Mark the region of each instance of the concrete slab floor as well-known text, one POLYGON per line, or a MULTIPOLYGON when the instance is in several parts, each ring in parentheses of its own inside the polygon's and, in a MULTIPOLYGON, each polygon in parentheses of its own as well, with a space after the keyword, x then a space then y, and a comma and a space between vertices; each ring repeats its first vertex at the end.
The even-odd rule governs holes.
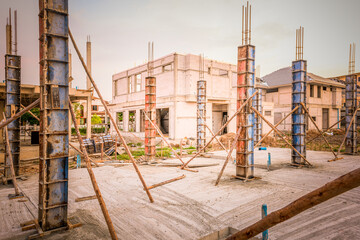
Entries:
MULTIPOLYGON (((224 161, 222 158, 227 154, 223 151, 213 153, 211 158, 197 158, 191 163, 220 163, 216 166, 198 168, 198 173, 183 171, 175 167, 160 167, 141 165, 140 169, 148 186, 186 173, 186 178, 151 190, 155 203, 150 203, 132 166, 105 166, 93 169, 117 233, 119 239, 196 239, 218 230, 228 227, 241 229, 261 219, 261 205, 266 202, 269 213, 283 207, 295 199, 352 170, 360 167, 360 157, 343 155, 344 159, 336 162, 326 162, 334 156, 328 152, 307 151, 307 158, 315 167, 298 169, 288 166, 290 159, 290 149, 268 148, 267 152, 255 150, 255 175, 262 179, 245 182, 230 178, 235 172, 233 163, 228 164, 219 186, 213 186, 224 161), (267 171, 266 166, 268 152, 272 153, 272 170, 267 171)), ((357 188, 308 210, 289 220, 270 229, 269 234, 270 239, 360 239, 360 188, 357 188)), ((108 230, 97 200, 75 202, 75 198, 95 195, 87 171, 83 169, 70 170, 69 191, 69 215, 77 217, 84 225, 73 230, 57 233, 44 239, 109 239, 108 230)), ((0 186, 0 239, 24 239, 35 231, 21 232, 20 223, 30 220, 37 216, 38 189, 38 176, 34 175, 25 181, 19 181, 20 187, 27 197, 28 201, 8 200, 7 195, 15 191, 8 186, 0 186)), ((179 162, 176 160, 168 160, 165 162, 179 162)))

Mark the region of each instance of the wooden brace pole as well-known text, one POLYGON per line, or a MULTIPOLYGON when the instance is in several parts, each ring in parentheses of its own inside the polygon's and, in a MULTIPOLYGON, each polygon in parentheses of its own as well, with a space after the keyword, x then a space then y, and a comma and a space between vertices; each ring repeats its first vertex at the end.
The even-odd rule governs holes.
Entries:
POLYGON ((126 152, 130 158, 130 159, 137 174, 142 184, 151 203, 154 202, 154 201, 149 190, 148 189, 145 181, 141 174, 139 169, 131 152, 117 125, 113 117, 110 112, 108 107, 102 96, 101 92, 99 90, 88 69, 79 50, 75 41, 69 27, 68 31, 70 38, 79 58, 86 73, 89 78, 89 79, 98 95, 103 105, 107 115, 109 116, 110 120, 114 127, 120 139, 120 140, 124 147, 126 152))
MULTIPOLYGON (((27 112, 34 117, 34 118, 40 122, 40 119, 34 114, 30 111, 27 112)), ((21 103, 20 106, 24 109, 25 108, 21 103)))
POLYGON ((75 114, 72 108, 71 102, 69 97, 69 108, 74 126, 80 145, 81 150, 84 155, 87 168, 91 181, 94 190, 98 200, 109 230, 112 239, 118 239, 111 219, 107 209, 98 185, 93 171, 91 165, 90 160, 82 139, 78 126, 77 126, 75 114))
POLYGON ((149 186, 148 188, 151 189, 167 184, 178 180, 182 179, 186 177, 186 175, 181 175, 181 176, 174 178, 161 182, 160 183, 149 186))
POLYGON ((218 131, 210 140, 205 146, 201 149, 190 159, 181 167, 182 169, 186 167, 189 163, 199 155, 205 150, 207 146, 209 146, 211 142, 215 139, 215 136, 219 135, 232 120, 233 119, 237 116, 240 112, 248 103, 258 92, 257 89, 239 108, 232 116, 218 131))
POLYGON ((227 240, 244 239, 249 239, 266 230, 297 215, 298 214, 312 207, 359 186, 360 186, 360 168, 359 168, 336 179, 313 191, 305 195, 294 201, 285 207, 273 212, 261 220, 238 232, 227 238, 227 240))
POLYGON ((240 135, 240 133, 242 129, 242 127, 240 126, 237 132, 233 142, 231 146, 231 148, 228 153, 227 157, 220 172, 216 181, 215 185, 216 187, 219 183, 222 175, 224 171, 229 160, 230 159, 232 159, 231 155, 233 151, 234 148, 236 147, 238 139, 240 135))
POLYGON ((286 144, 290 146, 303 160, 311 166, 313 165, 311 163, 307 161, 307 159, 294 148, 282 135, 285 135, 273 126, 275 125, 272 125, 269 121, 265 119, 266 118, 254 108, 251 105, 251 109, 267 123, 279 136, 283 140, 287 143, 286 144))
POLYGON ((41 99, 38 99, 32 103, 25 108, 20 111, 19 112, 15 114, 10 118, 5 121, 2 121, 0 124, 0 129, 1 129, 6 126, 13 121, 19 118, 24 114, 29 111, 33 108, 37 106, 39 104, 40 100, 41 99))
POLYGON ((311 142, 320 136, 324 133, 326 132, 335 126, 343 120, 346 118, 344 117, 338 121, 325 130, 321 131, 321 133, 320 133, 311 139, 312 140, 307 141, 307 143, 310 143, 311 142))
MULTIPOLYGON (((298 106, 297 106, 282 119, 274 126, 276 128, 287 118, 300 107, 298 106)), ((269 135, 270 135, 273 130, 272 128, 267 134, 263 137, 262 138, 254 147, 254 149, 269 135)))
POLYGON ((304 103, 300 103, 307 114, 311 121, 314 125, 318 131, 319 132, 326 143, 335 157, 336 158, 337 156, 335 152, 334 152, 332 147, 329 143, 325 137, 323 133, 319 128, 314 120, 311 116, 309 112, 304 103))

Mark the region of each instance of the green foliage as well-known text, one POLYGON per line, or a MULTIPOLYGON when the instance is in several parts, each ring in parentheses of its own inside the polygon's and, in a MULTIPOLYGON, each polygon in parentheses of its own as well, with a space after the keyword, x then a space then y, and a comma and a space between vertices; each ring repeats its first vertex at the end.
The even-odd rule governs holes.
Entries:
POLYGON ((196 149, 196 147, 192 146, 188 147, 183 149, 196 149))
POLYGON ((73 103, 72 106, 73 104, 73 108, 75 115, 76 119, 78 119, 82 117, 82 112, 84 108, 84 106, 79 103, 73 103))
MULTIPOLYGON (((79 128, 79 131, 81 135, 86 135, 86 128, 79 128)), ((76 135, 76 132, 74 127, 71 128, 71 133, 72 135, 76 135)))
MULTIPOLYGON (((29 122, 30 125, 38 125, 39 123, 39 121, 33 117, 30 113, 26 112, 28 113, 26 113, 21 116, 21 120, 19 120, 23 123, 21 124, 26 124, 24 123, 29 122)), ((38 108, 34 108, 30 110, 35 116, 40 117, 40 109, 38 108)))
POLYGON ((102 122, 101 117, 96 114, 94 114, 91 118, 91 124, 101 124, 102 122))
POLYGON ((118 112, 117 115, 119 122, 122 122, 123 120, 123 112, 118 112))
POLYGON ((105 127, 92 127, 91 130, 92 128, 92 133, 105 133, 105 127))

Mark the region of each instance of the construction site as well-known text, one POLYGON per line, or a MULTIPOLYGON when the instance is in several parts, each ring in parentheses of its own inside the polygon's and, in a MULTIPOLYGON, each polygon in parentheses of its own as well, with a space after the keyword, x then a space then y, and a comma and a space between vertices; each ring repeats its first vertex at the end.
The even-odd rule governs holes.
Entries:
MULTIPOLYGON (((81 11, 71 11, 71 0, 33 0, 36 7, 37 44, 21 44, 18 34, 19 25, 27 25, 18 16, 27 10, 4 2, 0 3, 2 9, 6 9, 6 19, 2 19, 0 43, 4 45, 4 81, 0 81, 0 240, 21 239, 190 239, 204 240, 263 239, 360 239, 360 141, 360 72, 356 72, 356 48, 359 38, 347 42, 347 59, 340 59, 348 69, 322 77, 315 66, 308 70, 312 61, 306 59, 305 28, 301 26, 291 31, 291 55, 286 66, 274 68, 261 77, 260 67, 255 64, 257 56, 263 54, 255 48, 257 28, 252 22, 271 21, 261 18, 252 2, 238 1, 236 24, 231 31, 240 33, 235 45, 231 45, 236 59, 231 63, 214 59, 203 54, 171 52, 155 59, 154 41, 148 41, 146 59, 143 63, 111 72, 111 78, 94 78, 94 69, 100 68, 93 59, 97 56, 93 51, 97 47, 86 34, 86 45, 77 39, 84 39, 83 33, 72 29, 72 21, 79 23, 81 11), (28 58, 22 61, 22 48, 32 48, 39 52, 35 73, 30 75, 31 81, 24 81, 22 70, 29 62, 28 58), (103 91, 105 82, 111 87, 112 96, 103 91), (78 79, 75 71, 84 73, 85 79, 78 79)), ((270 64, 262 59, 261 66, 270 64)), ((330 56, 321 56, 325 62, 330 56)))

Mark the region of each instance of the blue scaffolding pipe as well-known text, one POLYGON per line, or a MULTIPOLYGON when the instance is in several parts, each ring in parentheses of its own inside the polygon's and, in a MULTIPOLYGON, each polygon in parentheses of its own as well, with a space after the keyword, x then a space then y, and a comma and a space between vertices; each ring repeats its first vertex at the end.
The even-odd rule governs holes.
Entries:
MULTIPOLYGON (((295 149, 306 158, 306 146, 305 142, 306 130, 305 111, 300 103, 306 104, 306 83, 307 61, 303 60, 292 61, 292 80, 293 78, 292 87, 292 110, 299 105, 299 109, 295 111, 292 115, 292 144, 295 149)), ((305 164, 305 162, 298 153, 292 150, 292 163, 297 164, 305 164)))
POLYGON ((206 81, 204 80, 201 80, 197 81, 197 110, 198 114, 197 115, 197 151, 199 151, 205 146, 206 140, 206 131, 205 127, 206 115, 206 81))
POLYGON ((68 130, 69 122, 69 117, 68 60, 68 0, 39 0, 40 61, 40 141, 39 148, 40 152, 39 165, 39 194, 38 219, 40 226, 43 231, 48 231, 54 229, 61 229, 67 227, 68 200, 68 168, 69 146, 69 134, 68 130))
MULTIPOLYGON (((20 111, 20 96, 21 74, 21 57, 16 55, 5 54, 5 87, 6 91, 5 110, 5 115, 7 119, 12 117, 12 116, 20 111)), ((19 168, 20 146, 20 118, 18 118, 7 125, 8 130, 10 149, 12 155, 13 163, 16 177, 19 175, 19 168)), ((5 154, 5 175, 6 179, 10 179, 12 175, 10 169, 10 158, 8 155, 6 149, 5 154)))
POLYGON ((357 153, 357 133, 356 129, 357 125, 357 117, 355 117, 351 126, 350 125, 351 120, 358 106, 357 105, 357 77, 354 73, 354 75, 350 75, 346 76, 345 102, 345 114, 346 129, 350 128, 347 135, 346 134, 345 149, 345 153, 349 154, 353 154, 357 153))

